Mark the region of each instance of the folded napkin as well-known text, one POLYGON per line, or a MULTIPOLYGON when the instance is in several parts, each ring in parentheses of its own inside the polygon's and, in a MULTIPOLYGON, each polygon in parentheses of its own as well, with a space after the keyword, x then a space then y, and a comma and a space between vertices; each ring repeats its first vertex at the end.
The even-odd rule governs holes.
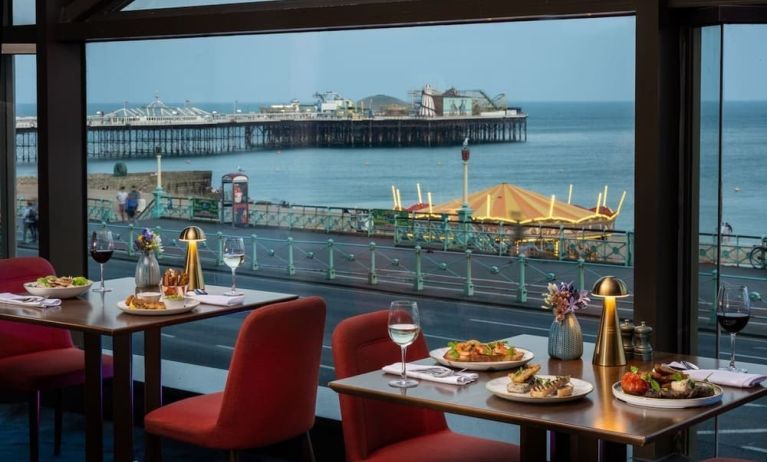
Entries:
POLYGON ((49 299, 41 296, 23 295, 19 295, 11 293, 0 293, 0 303, 2 303, 32 307, 38 307, 47 308, 59 306, 62 303, 60 299, 49 299))
MULTIPOLYGON (((457 385, 467 384, 476 381, 479 375, 475 373, 457 372, 443 366, 415 364, 408 363, 406 366, 406 376, 414 378, 424 380, 457 385)), ((386 373, 397 375, 401 375, 402 363, 398 362, 381 368, 386 373)))
POLYGON ((213 305, 232 306, 239 305, 243 304, 245 297, 244 295, 230 296, 223 295, 201 294, 196 294, 191 291, 188 295, 200 301, 201 303, 213 305))
POLYGON ((682 371, 693 379, 701 381, 706 379, 710 382, 720 385, 743 388, 748 388, 756 386, 767 379, 767 375, 753 374, 719 370, 708 370, 701 369, 697 370, 688 370, 682 371))

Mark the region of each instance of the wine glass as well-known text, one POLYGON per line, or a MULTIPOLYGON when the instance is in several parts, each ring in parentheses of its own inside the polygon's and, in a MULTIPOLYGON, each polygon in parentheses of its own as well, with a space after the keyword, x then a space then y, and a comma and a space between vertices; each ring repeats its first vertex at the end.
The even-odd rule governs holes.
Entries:
POLYGON ((400 378, 389 382, 389 385, 393 387, 404 388, 414 387, 418 384, 417 380, 407 378, 406 371, 406 361, 405 359, 407 347, 413 343, 417 337, 420 331, 420 319, 417 303, 413 301, 399 300, 391 302, 389 311, 388 324, 388 333, 392 341, 401 347, 402 369, 400 378))
POLYGON ((114 243, 111 231, 104 227, 92 233, 89 246, 89 251, 91 256, 100 266, 100 287, 93 288, 92 291, 97 292, 108 292, 113 290, 104 286, 104 264, 110 259, 113 254, 114 248, 114 243))
POLYGON ((736 334, 742 330, 747 324, 750 318, 750 301, 748 289, 745 285, 728 285, 723 283, 719 288, 717 304, 717 319, 720 326, 730 334, 731 344, 731 356, 729 366, 720 369, 736 372, 748 372, 744 369, 740 369, 735 366, 735 344, 736 334))
POLYGON ((237 268, 244 263, 245 257, 245 247, 243 237, 229 237, 224 240, 223 256, 223 260, 226 265, 231 268, 232 274, 232 286, 230 291, 224 293, 224 295, 233 296, 242 295, 243 293, 236 290, 235 279, 235 273, 237 268))

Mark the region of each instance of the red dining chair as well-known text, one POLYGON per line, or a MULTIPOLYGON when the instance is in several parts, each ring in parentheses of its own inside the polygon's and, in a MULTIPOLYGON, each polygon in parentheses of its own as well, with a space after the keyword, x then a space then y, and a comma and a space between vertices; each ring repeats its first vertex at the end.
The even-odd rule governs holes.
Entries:
MULTIPOLYGON (((84 383, 84 352, 74 346, 69 331, 19 322, 0 321, 0 391, 4 392, 26 394, 28 398, 29 412, 29 433, 30 461, 37 462, 39 455, 39 424, 41 391, 57 390, 55 407, 54 428, 54 455, 60 455, 62 423, 61 388, 84 383)), ((0 292, 24 293, 23 283, 33 281, 39 277, 56 273, 48 261, 39 257, 19 257, 0 260, 0 292)), ((112 374, 112 364, 111 357, 103 356, 103 378, 109 378, 112 374)))
POLYGON ((222 392, 188 398, 159 408, 146 415, 144 419, 145 430, 152 434, 212 449, 228 450, 232 460, 237 460, 237 450, 267 446, 279 442, 301 437, 306 460, 314 460, 309 431, 314 423, 320 361, 326 309, 324 301, 318 297, 309 297, 260 308, 248 315, 242 325, 236 343, 225 387, 222 392))
MULTIPOLYGON (((443 413, 436 411, 341 394, 340 399, 342 424, 347 461, 352 462, 362 461, 379 462, 417 461, 463 462, 468 458, 474 462, 519 461, 519 446, 455 433, 449 429, 443 413)), ((348 318, 339 323, 332 336, 332 348, 335 365, 336 377, 340 379, 376 370, 401 360, 400 348, 391 341, 388 335, 388 311, 384 310, 348 318)), ((422 334, 407 350, 407 361, 428 357, 428 351, 422 334)))

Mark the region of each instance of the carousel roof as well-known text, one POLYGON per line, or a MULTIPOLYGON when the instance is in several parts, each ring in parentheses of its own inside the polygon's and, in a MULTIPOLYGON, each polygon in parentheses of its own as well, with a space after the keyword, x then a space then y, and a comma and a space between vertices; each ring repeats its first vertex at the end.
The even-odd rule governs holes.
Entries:
MULTIPOLYGON (((501 221, 524 224, 535 223, 564 223, 573 224, 589 222, 608 222, 614 220, 620 212, 620 205, 617 212, 606 214, 610 209, 605 206, 601 206, 598 211, 588 209, 557 200, 554 196, 547 197, 541 194, 507 183, 501 183, 489 188, 470 194, 468 198, 468 204, 472 211, 472 218, 476 220, 501 221)), ((462 199, 458 198, 442 204, 432 206, 430 211, 428 205, 418 211, 436 214, 455 214, 462 208, 462 199)))

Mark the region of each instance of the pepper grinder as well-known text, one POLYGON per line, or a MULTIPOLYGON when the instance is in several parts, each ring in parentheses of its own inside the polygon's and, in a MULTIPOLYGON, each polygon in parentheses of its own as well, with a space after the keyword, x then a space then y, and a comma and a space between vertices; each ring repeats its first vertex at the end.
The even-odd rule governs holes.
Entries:
POLYGON ((640 326, 635 327, 634 332, 634 348, 633 352, 635 357, 643 360, 644 361, 648 361, 652 360, 653 352, 651 341, 652 327, 646 325, 644 321, 642 321, 640 326))
POLYGON ((624 352, 626 359, 632 358, 634 350, 633 338, 634 334, 635 326, 632 320, 627 319, 619 325, 621 333, 624 352))

